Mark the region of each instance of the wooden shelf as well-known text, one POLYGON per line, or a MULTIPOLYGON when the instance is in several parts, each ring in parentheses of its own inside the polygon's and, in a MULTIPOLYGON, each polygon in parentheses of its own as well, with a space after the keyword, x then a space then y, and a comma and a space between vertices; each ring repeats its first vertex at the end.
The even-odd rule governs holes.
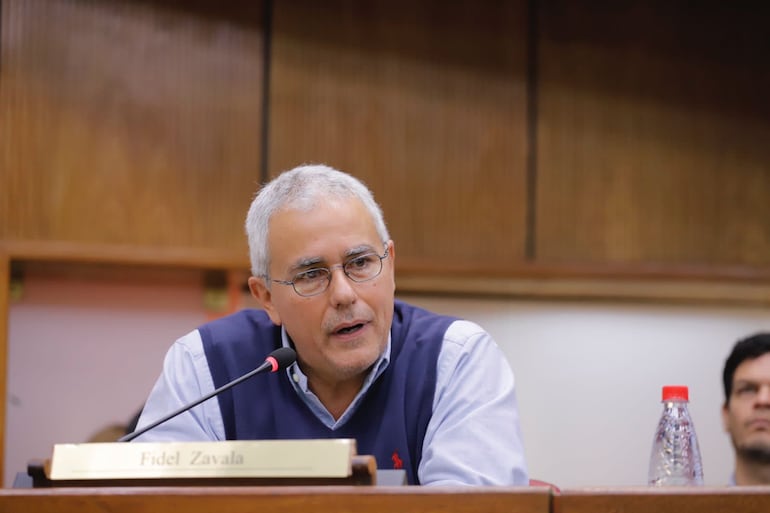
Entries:
POLYGON ((4 253, 12 260, 88 264, 110 264, 148 266, 161 266, 206 269, 249 269, 248 256, 245 241, 242 257, 237 256, 236 252, 203 248, 159 247, 146 247, 129 245, 86 243, 66 241, 0 241, 0 253, 4 253))

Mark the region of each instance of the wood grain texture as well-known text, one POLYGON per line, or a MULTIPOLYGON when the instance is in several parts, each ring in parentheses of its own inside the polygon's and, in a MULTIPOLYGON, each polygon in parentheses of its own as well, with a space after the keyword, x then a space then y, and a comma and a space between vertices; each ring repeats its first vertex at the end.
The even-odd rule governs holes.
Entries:
POLYGON ((556 0, 539 3, 538 149, 536 259, 541 262, 568 262, 721 265, 741 264, 767 268, 770 264, 770 123, 770 68, 767 64, 770 42, 766 25, 770 12, 767 6, 707 1, 696 4, 625 1, 588 9, 581 3, 556 0))
POLYGON ((0 403, 0 482, 3 482, 4 474, 5 449, 6 403, 7 392, 6 388, 7 384, 8 356, 8 340, 9 332, 8 323, 9 311, 10 271, 10 259, 7 253, 0 245, 0 395, 3 399, 0 403))
POLYGON ((553 513, 646 513, 650 512, 663 513, 720 513, 724 512, 763 513, 770 510, 770 492, 767 487, 753 487, 709 488, 696 487, 672 489, 648 488, 622 489, 578 489, 562 490, 561 494, 554 496, 553 513))
POLYGON ((245 255, 246 247, 242 226, 248 204, 259 179, 263 39, 260 2, 213 7, 204 3, 51 0, 3 1, 2 28, 2 59, 0 99, 4 111, 0 123, 0 239, 90 242, 153 248, 166 247, 217 249, 245 255))
POLYGON ((322 162, 360 177, 371 187, 384 212, 397 248, 399 269, 435 269, 453 265, 476 270, 505 266, 524 257, 526 131, 526 2, 476 2, 336 0, 320 3, 309 0, 289 0, 275 3, 271 59, 269 171, 272 175, 305 162, 322 162))
POLYGON ((0 242, 0 247, 4 247, 12 260, 17 261, 46 262, 53 264, 136 266, 158 266, 201 269, 248 269, 248 256, 225 250, 185 247, 146 247, 127 244, 118 244, 62 241, 9 240, 0 242))
POLYGON ((24 511, 67 513, 73 512, 82 513, 117 513, 183 511, 187 513, 208 513, 214 511, 226 511, 232 513, 263 511, 278 513, 305 513, 310 511, 344 513, 419 513, 475 513, 481 511, 488 513, 549 513, 550 495, 547 488, 461 488, 436 489, 416 487, 383 488, 375 487, 261 487, 186 488, 133 488, 0 490, 0 513, 24 511))

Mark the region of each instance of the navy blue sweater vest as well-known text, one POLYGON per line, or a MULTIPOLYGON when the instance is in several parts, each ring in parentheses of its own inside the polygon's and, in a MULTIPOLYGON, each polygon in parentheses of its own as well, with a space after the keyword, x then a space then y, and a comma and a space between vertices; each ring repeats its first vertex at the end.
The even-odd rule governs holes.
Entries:
MULTIPOLYGON (((375 455, 378 468, 402 468, 406 470, 409 484, 418 484, 417 471, 421 458, 424 435, 431 416, 436 380, 437 359, 446 330, 455 319, 437 315, 396 300, 391 333, 391 359, 386 371, 376 380, 354 414, 345 425, 336 430, 330 430, 311 412, 293 388, 286 373, 252 378, 218 395, 227 440, 278 439, 354 438, 357 442, 358 453, 375 455)), ((281 329, 273 324, 265 313, 259 310, 245 310, 199 327, 207 360, 216 388, 248 372, 261 363, 266 355, 281 345, 281 329)))

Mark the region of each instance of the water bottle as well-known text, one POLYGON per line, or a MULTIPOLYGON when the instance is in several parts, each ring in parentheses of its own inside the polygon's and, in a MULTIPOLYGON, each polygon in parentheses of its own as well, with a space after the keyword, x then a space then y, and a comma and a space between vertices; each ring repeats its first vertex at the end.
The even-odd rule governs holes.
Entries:
POLYGON ((648 483, 653 486, 684 486, 703 485, 702 463, 694 425, 688 410, 688 386, 663 386, 662 391, 663 410, 653 442, 648 475, 648 483))

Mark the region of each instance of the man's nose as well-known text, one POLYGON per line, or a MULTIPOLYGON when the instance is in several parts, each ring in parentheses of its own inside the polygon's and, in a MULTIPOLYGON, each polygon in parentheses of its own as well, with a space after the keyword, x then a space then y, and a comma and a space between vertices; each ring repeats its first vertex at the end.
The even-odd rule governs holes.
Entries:
POLYGON ((765 406, 770 407, 770 383, 760 385, 756 398, 757 398, 757 403, 765 406))
POLYGON ((341 265, 340 265, 330 267, 331 274, 329 287, 330 291, 330 299, 333 305, 337 306, 341 304, 348 304, 354 301, 356 297, 356 293, 353 287, 354 286, 353 281, 348 278, 341 265))

